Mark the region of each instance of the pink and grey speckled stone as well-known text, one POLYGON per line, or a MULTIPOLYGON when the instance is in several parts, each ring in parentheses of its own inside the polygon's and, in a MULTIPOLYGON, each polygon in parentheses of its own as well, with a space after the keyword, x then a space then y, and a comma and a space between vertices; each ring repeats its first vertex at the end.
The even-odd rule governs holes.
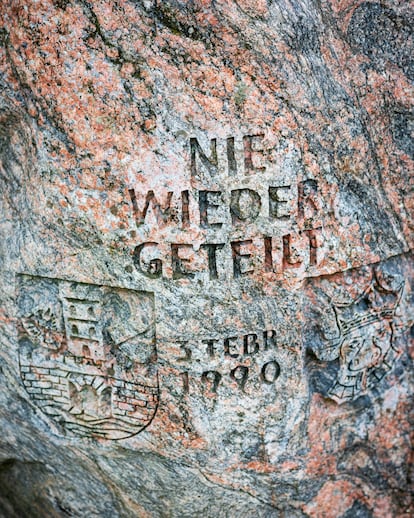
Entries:
POLYGON ((181 517, 186 516, 403 517, 412 515, 413 324, 413 77, 413 13, 408 3, 393 1, 311 0, 157 1, 13 0, 1 3, 0 56, 1 260, 0 369, 0 514, 8 517, 35 516, 181 517))

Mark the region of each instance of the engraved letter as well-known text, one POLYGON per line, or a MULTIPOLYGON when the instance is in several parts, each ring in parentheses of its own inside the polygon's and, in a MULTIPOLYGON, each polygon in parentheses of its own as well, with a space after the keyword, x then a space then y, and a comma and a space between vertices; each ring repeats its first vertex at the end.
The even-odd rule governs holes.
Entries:
POLYGON ((204 243, 200 247, 207 249, 208 260, 210 279, 218 279, 217 264, 217 260, 216 253, 217 249, 221 249, 224 247, 224 243, 204 243))
POLYGON ((204 384, 208 384, 210 385, 209 390, 214 393, 218 392, 217 391, 218 386, 222 377, 220 373, 216 371, 207 371, 202 373, 201 379, 204 384))
POLYGON ((238 366, 233 369, 232 369, 230 373, 230 377, 238 383, 240 389, 243 391, 248 378, 249 370, 249 368, 245 366, 238 366))
POLYGON ((244 341, 243 354, 248 355, 252 355, 258 352, 259 350, 259 344, 257 340, 257 334, 252 333, 254 334, 249 334, 244 336, 244 341))
POLYGON ((270 348, 269 341, 273 347, 277 347, 276 331, 274 330, 270 330, 268 331, 263 331, 264 350, 268 350, 270 348))
POLYGON ((261 172, 265 171, 265 167, 257 166, 254 163, 254 154, 259 154, 263 155, 263 149, 256 149, 253 147, 254 139, 263 139, 264 135, 260 134, 258 135, 248 135, 243 138, 244 150, 244 154, 245 174, 250 174, 256 172, 261 172))
POLYGON ((207 345, 207 352, 209 356, 213 358, 215 355, 215 343, 218 342, 218 339, 205 339, 207 340, 202 340, 202 343, 207 345))
POLYGON ((235 156, 235 154, 234 137, 231 137, 227 138, 227 152, 228 166, 229 176, 233 176, 237 174, 237 162, 235 156))
POLYGON ((187 271, 183 263, 190 262, 190 259, 180 257, 179 254, 180 249, 188 248, 193 249, 193 246, 190 244, 171 244, 172 264, 173 275, 173 279, 186 278, 190 278, 194 277, 194 273, 187 271))
POLYGON ((180 348, 185 354, 186 355, 177 358, 177 361, 187 361, 191 360, 192 356, 192 351, 188 346, 188 341, 186 340, 184 341, 180 341, 180 348))
POLYGON ((317 228, 303 231, 304 233, 307 237, 309 241, 309 264, 314 266, 317 265, 317 253, 318 247, 316 231, 317 233, 323 229, 320 227, 317 228))
POLYGON ((211 139, 210 144, 211 152, 211 156, 209 157, 204 153, 196 138, 190 138, 191 162, 191 173, 193 177, 197 175, 197 155, 205 168, 207 169, 211 176, 216 176, 218 169, 218 163, 217 150, 216 139, 211 139))
POLYGON ((280 374, 280 367, 277 361, 271 361, 265 364, 264 364, 261 370, 261 378, 264 383, 269 384, 270 384, 274 383, 279 376, 280 374))
POLYGON ((135 190, 130 188, 129 191, 136 223, 137 226, 143 225, 151 202, 158 224, 165 223, 173 219, 174 215, 171 209, 171 200, 174 192, 168 192, 166 201, 164 207, 161 207, 160 203, 152 190, 148 191, 145 200, 144 208, 141 211, 138 206, 135 190))
POLYGON ((251 273, 254 269, 246 270, 242 271, 242 259, 251 257, 250 253, 245 254, 241 254, 241 246, 248 245, 252 244, 252 240, 247 240, 243 241, 239 241, 231 242, 232 253, 233 261, 233 269, 234 277, 239 277, 246 274, 251 273))
POLYGON ((283 219, 289 219, 290 215, 288 213, 285 206, 289 201, 287 194, 291 188, 290 184, 283 186, 269 187, 268 194, 269 192, 269 214, 270 218, 283 219))
POLYGON ((223 223, 219 222, 208 222, 209 208, 215 208, 219 207, 219 203, 214 203, 221 195, 221 191, 199 191, 199 201, 200 219, 200 223, 202 228, 215 227, 221 227, 223 223), (212 202, 208 197, 216 197, 216 199, 212 202))
POLYGON ((157 247, 158 243, 154 242, 147 242, 142 244, 135 247, 133 254, 133 261, 136 268, 139 272, 145 275, 150 278, 159 278, 162 274, 162 261, 158 258, 150 260, 145 268, 143 268, 144 261, 141 260, 141 255, 143 251, 146 247, 157 247))
POLYGON ((264 268, 266 272, 273 272, 273 263, 272 242, 272 237, 264 237, 264 245, 265 253, 264 268))
POLYGON ((305 206, 312 206, 312 212, 316 213, 319 209, 317 198, 318 189, 317 180, 310 179, 298 183, 298 215, 301 220, 305 220, 305 206))
POLYGON ((258 193, 253 190, 245 188, 246 189, 240 189, 232 190, 231 193, 230 210, 233 224, 238 222, 247 220, 254 221, 260 213, 261 205, 261 199, 258 193))
POLYGON ((283 247, 283 268, 285 269, 289 267, 298 267, 303 262, 296 250, 292 250, 292 234, 288 234, 282 237, 283 247))
POLYGON ((184 190, 186 191, 182 191, 181 195, 182 207, 182 228, 186 228, 190 226, 190 222, 189 201, 189 190, 184 190))
POLYGON ((230 338, 225 338, 224 342, 224 346, 225 356, 229 356, 233 358, 238 358, 238 353, 233 354, 231 353, 230 352, 230 347, 232 346, 231 341, 237 340, 239 338, 237 337, 228 337, 230 338))

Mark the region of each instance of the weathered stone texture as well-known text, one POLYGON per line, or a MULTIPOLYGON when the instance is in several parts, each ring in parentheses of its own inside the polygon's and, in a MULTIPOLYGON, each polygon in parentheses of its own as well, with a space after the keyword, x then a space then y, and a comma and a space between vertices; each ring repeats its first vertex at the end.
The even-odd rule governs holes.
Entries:
POLYGON ((409 517, 413 512, 414 219, 413 130, 413 14, 410 2, 343 0, 179 0, 157 1, 11 0, 0 3, 0 262, 1 266, 0 315, 0 515, 7 517, 63 516, 178 517, 189 516, 388 517, 409 517))

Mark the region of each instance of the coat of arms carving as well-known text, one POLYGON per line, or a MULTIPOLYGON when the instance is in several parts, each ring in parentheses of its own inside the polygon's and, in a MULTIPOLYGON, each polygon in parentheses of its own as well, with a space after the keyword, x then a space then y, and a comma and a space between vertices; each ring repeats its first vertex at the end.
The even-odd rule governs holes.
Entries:
POLYGON ((150 424, 157 410, 159 394, 155 337, 154 302, 152 293, 25 275, 19 275, 18 299, 19 317, 19 358, 21 378, 30 397, 43 412, 63 425, 68 433, 86 437, 98 437, 112 439, 123 439, 139 433, 150 424))
POLYGON ((404 283, 394 278, 392 285, 384 281, 379 273, 374 271, 371 282, 357 298, 350 302, 342 303, 336 302, 332 303, 335 319, 335 328, 329 337, 324 337, 322 346, 313 350, 319 360, 328 361, 339 360, 339 370, 336 378, 326 395, 340 404, 355 399, 379 382, 392 368, 394 363, 401 353, 396 345, 394 317, 402 296, 404 283))

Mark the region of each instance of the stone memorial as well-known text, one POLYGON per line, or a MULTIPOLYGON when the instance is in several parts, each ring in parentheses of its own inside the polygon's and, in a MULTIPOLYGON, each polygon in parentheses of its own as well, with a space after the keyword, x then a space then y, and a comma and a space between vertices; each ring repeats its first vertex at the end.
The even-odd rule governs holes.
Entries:
POLYGON ((414 16, 410 2, 345 0, 6 0, 1 4, 0 69, 1 302, 0 307, 0 517, 269 517, 380 518, 413 516, 414 203, 413 142, 414 16))

